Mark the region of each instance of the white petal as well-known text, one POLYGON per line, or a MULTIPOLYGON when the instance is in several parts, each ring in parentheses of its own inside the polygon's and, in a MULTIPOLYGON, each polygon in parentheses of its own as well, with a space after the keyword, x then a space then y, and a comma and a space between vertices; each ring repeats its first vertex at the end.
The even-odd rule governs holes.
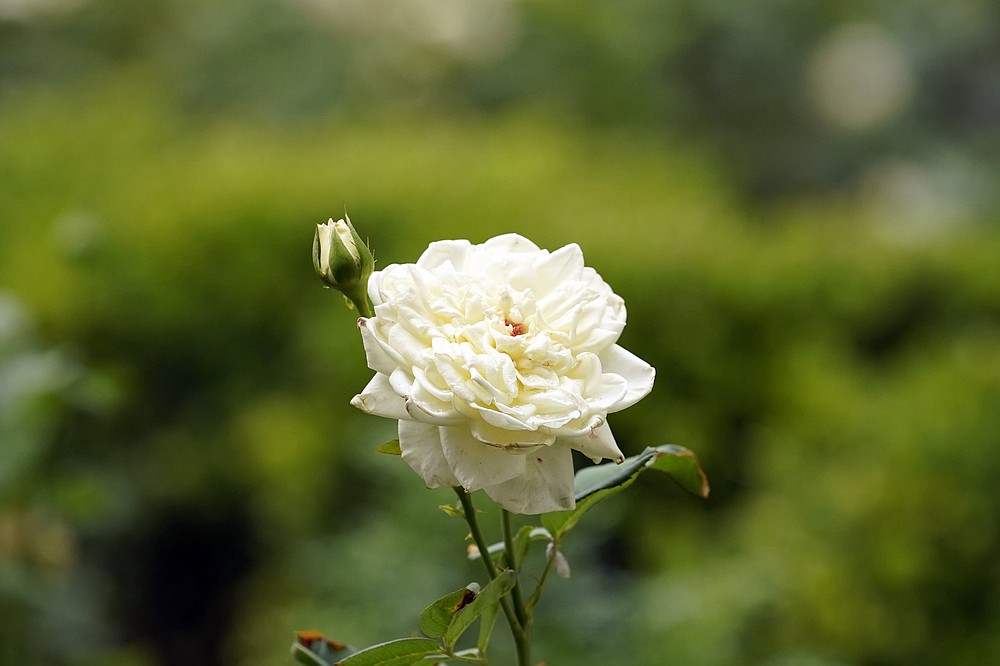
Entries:
POLYGON ((447 486, 452 487, 460 485, 447 462, 442 448, 439 427, 410 421, 400 421, 398 425, 398 436, 403 459, 424 481, 429 488, 434 488, 447 486))
POLYGON ((584 258, 580 246, 574 243, 565 246, 547 255, 540 255, 535 264, 537 291, 539 297, 544 296, 553 287, 564 281, 577 279, 584 268, 584 258))
POLYGON ((393 391, 404 399, 409 399, 412 392, 413 377, 405 370, 401 368, 396 368, 389 374, 388 381, 393 391))
POLYGON ((485 486, 499 484, 523 474, 525 467, 525 456, 486 444, 473 438, 467 427, 441 427, 440 431, 441 435, 441 444, 445 457, 455 476, 469 493, 485 486))
POLYGON ((555 441, 555 435, 539 431, 515 430, 495 427, 483 421, 473 420, 470 425, 472 436, 482 442, 498 447, 524 451, 551 444, 555 441))
POLYGON ((540 248, 536 244, 524 237, 514 233, 510 233, 494 237, 486 241, 481 247, 485 250, 503 253, 532 253, 539 252, 540 248))
POLYGON ((383 271, 374 271, 369 278, 367 289, 369 298, 374 306, 381 304, 383 300, 381 292, 381 280, 383 271))
POLYGON ((404 408, 409 417, 416 421, 439 426, 451 426, 466 422, 467 418, 461 415, 452 408, 431 402, 425 403, 419 402, 411 397, 404 400, 404 408))
POLYGON ((585 397, 589 406, 593 412, 607 413, 613 411, 617 411, 624 408, 620 406, 627 397, 630 387, 626 379, 617 374, 609 372, 604 372, 597 386, 592 387, 588 386, 585 397))
POLYGON ((575 507, 574 490, 574 474, 571 449, 557 443, 526 456, 526 464, 524 474, 499 485, 486 487, 485 492, 498 504, 509 511, 521 514, 537 514, 560 510, 567 510, 575 507))
MULTIPOLYGON (((425 356, 429 356, 429 350, 432 343, 428 338, 416 335, 409 327, 395 321, 390 321, 387 315, 378 316, 379 311, 390 306, 379 306, 376 310, 375 324, 378 328, 373 337, 378 341, 384 351, 396 366, 405 367, 421 363, 421 359, 425 356)), ((393 316, 404 316, 397 313, 393 316)))
MULTIPOLYGON (((369 324, 370 319, 363 318, 359 318, 358 325, 361 334, 368 367, 377 372, 389 375, 397 364, 377 339, 369 324)), ((397 360, 402 361, 401 357, 397 360)))
MULTIPOLYGON (((396 368, 385 381, 389 391, 401 398, 403 410, 402 416, 397 412, 393 413, 393 418, 413 420, 432 425, 451 425, 467 420, 450 406, 442 403, 432 398, 422 403, 414 399, 415 395, 419 396, 424 393, 409 373, 401 368, 396 368)), ((380 382, 379 389, 384 386, 380 382)))
POLYGON ((507 430, 530 430, 531 426, 511 415, 500 412, 489 407, 485 407, 474 403, 469 406, 478 412, 485 422, 494 427, 507 430))
POLYGON ((377 373, 359 395, 355 395, 351 402, 353 406, 367 413, 388 418, 407 420, 411 419, 405 408, 405 400, 391 388, 388 377, 383 374, 377 373))
POLYGON ((620 411, 634 404, 644 397, 651 391, 655 376, 655 369, 643 360, 616 344, 606 349, 599 355, 601 360, 604 372, 616 374, 624 378, 628 384, 628 388, 624 398, 607 411, 612 412, 620 411))
POLYGON ((450 262, 459 271, 463 266, 465 259, 473 245, 468 240, 445 240, 432 242, 417 261, 416 265, 424 269, 430 270, 450 262))
POLYGON ((624 456, 617 445, 610 428, 606 422, 595 428, 591 432, 585 435, 574 437, 560 437, 559 442, 581 452, 598 464, 602 459, 607 458, 619 464, 624 460, 624 456))
POLYGON ((560 438, 570 438, 585 435, 604 424, 605 418, 600 415, 595 414, 584 418, 578 418, 570 421, 553 432, 560 438))

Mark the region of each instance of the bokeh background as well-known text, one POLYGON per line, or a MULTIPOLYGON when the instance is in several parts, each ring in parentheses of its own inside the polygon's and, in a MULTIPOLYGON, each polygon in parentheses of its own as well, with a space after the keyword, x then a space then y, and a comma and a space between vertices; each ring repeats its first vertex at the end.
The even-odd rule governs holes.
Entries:
MULTIPOLYGON (((453 499, 448 491, 428 491, 400 461, 374 451, 393 435, 393 424, 358 414, 347 403, 369 378, 351 313, 312 275, 312 225, 348 211, 384 263, 413 261, 431 240, 521 232, 551 250, 573 241, 630 306, 623 344, 659 368, 652 396, 611 421, 626 453, 670 441, 698 451, 714 489, 700 502, 653 474, 593 512, 568 549, 574 577, 552 582, 540 610, 537 657, 551 664, 982 665, 1000 657, 1000 5, 989 0, 757 0, 160 0, 0 0, 0 665, 257 666, 287 663, 293 630, 311 628, 359 646, 411 634, 423 605, 481 575, 464 557, 463 524, 434 508, 453 499)), ((510 652, 498 627, 498 664, 510 652)))

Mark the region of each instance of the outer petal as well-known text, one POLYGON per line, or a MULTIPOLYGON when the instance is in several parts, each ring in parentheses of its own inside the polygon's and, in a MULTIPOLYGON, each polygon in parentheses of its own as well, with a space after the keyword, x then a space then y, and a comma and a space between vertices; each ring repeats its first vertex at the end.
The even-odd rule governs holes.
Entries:
POLYGON ((394 418, 404 418, 422 422, 428 424, 442 426, 454 425, 466 420, 453 409, 430 402, 426 405, 417 403, 413 398, 414 393, 419 391, 419 387, 415 385, 413 377, 405 370, 397 367, 389 376, 386 381, 391 392, 402 398, 405 416, 394 416, 394 418))
POLYGON ((399 442, 403 460, 423 479, 429 488, 448 486, 452 487, 461 485, 446 461, 441 444, 441 437, 437 426, 401 420, 398 425, 399 442))
POLYGON ((358 325, 361 334, 368 367, 376 372, 388 375, 397 367, 397 363, 387 354, 385 350, 375 337, 368 325, 369 319, 365 318, 359 318, 358 325))
POLYGON ((486 251, 505 253, 535 253, 540 251, 540 248, 532 241, 516 233, 508 233, 491 238, 484 242, 481 247, 486 251))
POLYGON ((369 298, 371 301, 373 306, 381 304, 383 301, 381 293, 381 283, 382 271, 374 271, 369 278, 367 289, 369 298))
POLYGON ((561 437, 559 442, 579 451, 598 464, 603 458, 607 458, 617 463, 621 463, 625 457, 618 447, 609 426, 605 422, 585 435, 574 437, 561 437))
POLYGON ((361 393, 353 397, 350 403, 355 407, 367 413, 388 418, 403 420, 412 420, 405 408, 405 400, 392 389, 389 383, 389 379, 385 374, 377 373, 361 393))
POLYGON ((525 456, 512 453, 479 441, 473 438, 467 427, 441 427, 440 432, 444 456, 458 481, 469 492, 488 486, 503 483, 524 473, 525 467, 525 456))
POLYGON ((526 455, 525 474, 498 485, 486 487, 484 492, 502 507, 513 512, 523 514, 538 514, 553 511, 571 509, 575 507, 574 490, 574 473, 571 449, 558 443, 526 455))
POLYGON ((592 387, 588 386, 586 396, 589 406, 594 412, 606 413, 623 409, 619 405, 628 398, 630 387, 625 379, 616 373, 604 372, 596 386, 592 387))
POLYGON ((416 265, 422 268, 430 270, 449 262, 457 269, 461 269, 464 264, 465 258, 473 248, 472 244, 467 240, 461 240, 433 241, 417 260, 416 265))
POLYGON ((627 391, 624 397, 607 411, 614 412, 622 410, 634 404, 644 397, 651 391, 655 376, 655 370, 652 366, 615 343, 599 355, 604 373, 611 373, 619 375, 625 379, 628 385, 627 391))
POLYGON ((584 258, 580 246, 574 243, 565 246, 549 254, 540 256, 535 263, 536 279, 536 292, 540 298, 548 293, 563 281, 575 279, 580 275, 584 268, 584 258))

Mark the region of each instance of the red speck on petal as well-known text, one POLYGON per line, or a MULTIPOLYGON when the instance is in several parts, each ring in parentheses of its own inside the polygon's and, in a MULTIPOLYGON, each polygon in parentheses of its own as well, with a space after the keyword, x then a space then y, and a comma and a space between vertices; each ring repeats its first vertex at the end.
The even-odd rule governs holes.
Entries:
POLYGON ((515 337, 521 335, 525 334, 527 332, 527 328, 526 324, 522 323, 517 323, 513 322, 508 319, 505 319, 505 324, 511 328, 511 335, 515 337))

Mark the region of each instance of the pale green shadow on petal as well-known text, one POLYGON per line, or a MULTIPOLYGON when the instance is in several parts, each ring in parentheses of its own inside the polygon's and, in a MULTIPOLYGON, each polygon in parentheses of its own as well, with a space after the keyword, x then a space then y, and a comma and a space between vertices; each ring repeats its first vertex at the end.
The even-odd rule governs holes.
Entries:
POLYGON ((485 491, 490 498, 503 508, 515 513, 532 515, 556 511, 573 509, 575 505, 574 494, 574 473, 571 449, 558 443, 525 456, 526 462, 524 474, 499 485, 486 487, 485 491))
POLYGON ((450 487, 461 485, 448 464, 441 445, 440 429, 436 426, 410 421, 400 421, 398 425, 399 440, 402 459, 421 477, 429 488, 450 487))

